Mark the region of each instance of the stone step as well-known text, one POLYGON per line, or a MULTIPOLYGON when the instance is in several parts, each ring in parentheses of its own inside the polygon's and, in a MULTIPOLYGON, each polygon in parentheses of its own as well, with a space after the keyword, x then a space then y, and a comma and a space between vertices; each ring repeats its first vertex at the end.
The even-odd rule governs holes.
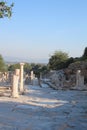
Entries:
POLYGON ((11 90, 11 86, 3 87, 5 86, 0 86, 0 92, 8 90, 11 90))

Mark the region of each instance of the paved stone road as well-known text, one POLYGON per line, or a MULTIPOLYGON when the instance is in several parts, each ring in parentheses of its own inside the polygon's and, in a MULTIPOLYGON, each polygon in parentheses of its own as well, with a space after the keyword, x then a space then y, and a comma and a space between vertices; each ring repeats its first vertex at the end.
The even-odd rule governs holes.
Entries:
POLYGON ((64 91, 57 90, 57 91, 50 88, 41 88, 37 86, 28 86, 28 89, 25 95, 21 96, 17 99, 15 99, 7 97, 0 97, 0 130, 87 130, 87 91, 68 91, 70 90, 64 91))

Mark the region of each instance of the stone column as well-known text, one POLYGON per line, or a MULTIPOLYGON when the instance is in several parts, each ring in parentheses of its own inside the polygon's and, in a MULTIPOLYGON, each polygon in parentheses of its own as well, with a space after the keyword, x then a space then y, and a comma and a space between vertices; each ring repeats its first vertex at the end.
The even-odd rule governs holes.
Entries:
POLYGON ((32 86, 33 85, 33 81, 35 77, 34 73, 33 72, 32 70, 31 73, 31 77, 30 75, 31 81, 32 86))
POLYGON ((34 74, 32 70, 31 72, 31 80, 35 79, 34 78, 34 74))
POLYGON ((20 77, 20 69, 15 69, 15 75, 20 77))
POLYGON ((82 90, 84 87, 84 76, 81 75, 81 70, 77 70, 76 79, 76 88, 80 90, 82 90))
POLYGON ((81 70, 77 70, 76 77, 76 86, 79 86, 80 84, 80 78, 81 70))
POLYGON ((24 88, 23 79, 23 71, 24 63, 20 63, 20 92, 23 93, 24 92, 24 88))
POLYGON ((17 75, 13 75, 13 80, 12 87, 12 91, 11 96, 15 98, 19 97, 18 90, 18 85, 19 77, 17 75))

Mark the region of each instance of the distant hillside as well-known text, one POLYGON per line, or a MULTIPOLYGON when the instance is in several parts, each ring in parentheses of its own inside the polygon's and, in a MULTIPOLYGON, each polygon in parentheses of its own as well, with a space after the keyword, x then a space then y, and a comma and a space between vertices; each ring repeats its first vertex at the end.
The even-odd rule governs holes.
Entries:
POLYGON ((48 60, 46 59, 41 58, 43 59, 28 59, 26 58, 27 59, 23 58, 14 57, 5 56, 3 57, 5 62, 8 63, 15 64, 16 63, 23 62, 34 63, 38 63, 47 64, 48 62, 48 60))

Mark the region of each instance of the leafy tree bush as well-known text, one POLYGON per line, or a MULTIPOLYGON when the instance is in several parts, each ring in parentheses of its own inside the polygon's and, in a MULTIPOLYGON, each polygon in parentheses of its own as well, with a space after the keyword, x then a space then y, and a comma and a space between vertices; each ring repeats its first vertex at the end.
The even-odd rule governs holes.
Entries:
POLYGON ((27 63, 26 62, 24 66, 24 70, 28 75, 30 72, 30 71, 32 68, 31 64, 27 63))
POLYGON ((55 51, 53 55, 50 57, 49 61, 48 65, 49 63, 49 68, 55 70, 62 69, 63 68, 65 64, 68 59, 68 54, 65 52, 59 51, 55 51))
MULTIPOLYGON (((25 63, 24 67, 24 71, 27 73, 25 74, 29 74, 31 70, 33 70, 35 75, 37 75, 35 76, 39 78, 40 77, 40 73, 44 74, 48 72, 49 70, 48 71, 48 66, 43 64, 39 64, 31 63, 32 64, 28 63, 25 63)), ((20 68, 20 64, 12 64, 14 65, 11 65, 8 67, 8 71, 15 71, 15 69, 19 69, 20 68)))
POLYGON ((0 3, 0 18, 9 17, 13 16, 12 15, 12 8, 14 4, 12 3, 9 7, 6 2, 2 1, 0 3))
POLYGON ((7 70, 4 60, 1 54, 0 57, 0 72, 3 72, 7 70))
POLYGON ((87 47, 85 47, 82 57, 79 59, 82 61, 87 61, 87 47))
POLYGON ((15 71, 15 69, 20 69, 20 64, 18 63, 16 64, 11 65, 8 67, 8 71, 15 71))
POLYGON ((71 57, 67 59, 64 64, 64 68, 67 68, 71 63, 75 62, 75 59, 72 57, 71 57))
POLYGON ((50 58, 49 61, 48 65, 49 63, 49 68, 53 70, 57 70, 61 69, 66 68, 72 63, 74 62, 87 61, 87 47, 85 47, 83 55, 81 57, 77 57, 73 58, 73 57, 68 58, 68 54, 64 52, 60 51, 56 51, 50 58))
POLYGON ((87 59, 87 47, 85 47, 84 52, 82 57, 86 57, 87 59))

